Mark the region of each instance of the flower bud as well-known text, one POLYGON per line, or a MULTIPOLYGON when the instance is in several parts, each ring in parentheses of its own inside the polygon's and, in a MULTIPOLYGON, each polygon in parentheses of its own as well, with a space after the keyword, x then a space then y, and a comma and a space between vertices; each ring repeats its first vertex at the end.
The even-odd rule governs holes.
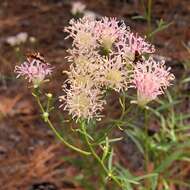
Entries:
POLYGON ((49 115, 49 113, 48 112, 44 112, 43 115, 44 121, 47 122, 49 115))
POLYGON ((46 96, 50 99, 54 96, 50 93, 47 93, 46 96))

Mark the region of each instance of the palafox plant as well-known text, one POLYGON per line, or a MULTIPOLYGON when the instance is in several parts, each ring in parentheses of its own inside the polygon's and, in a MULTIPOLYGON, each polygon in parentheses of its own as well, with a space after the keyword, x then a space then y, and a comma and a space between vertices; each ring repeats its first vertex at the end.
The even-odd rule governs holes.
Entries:
MULTIPOLYGON (((52 99, 52 93, 46 94, 48 103, 48 107, 43 107, 40 98, 42 96, 40 88, 46 80, 48 76, 53 72, 52 66, 46 62, 40 54, 36 54, 28 57, 26 61, 19 66, 16 66, 15 71, 18 75, 18 77, 22 76, 29 80, 33 85, 33 94, 43 114, 43 119, 53 131, 60 141, 70 148, 78 152, 87 156, 92 157, 99 163, 103 170, 105 175, 104 183, 108 183, 108 179, 116 183, 119 189, 133 189, 133 186, 139 186, 139 189, 153 189, 149 182, 139 182, 148 178, 157 180, 157 173, 145 173, 145 175, 136 177, 130 174, 128 170, 113 164, 113 159, 114 151, 111 142, 118 142, 110 137, 106 132, 101 140, 96 142, 89 130, 92 123, 98 125, 99 120, 104 119, 103 111, 106 103, 106 98, 105 94, 111 91, 115 91, 121 96, 120 101, 122 109, 122 116, 119 123, 125 122, 128 111, 125 104, 126 94, 133 88, 132 92, 136 92, 135 98, 131 102, 131 106, 140 106, 142 110, 147 110, 147 104, 155 99, 160 95, 164 94, 167 87, 169 87, 174 79, 174 75, 170 72, 170 68, 166 68, 164 60, 156 61, 151 54, 153 54, 155 50, 154 46, 138 35, 131 32, 129 27, 123 22, 119 21, 115 18, 109 18, 105 17, 99 20, 87 17, 84 17, 77 20, 72 19, 69 24, 65 29, 68 34, 67 38, 72 38, 73 41, 71 49, 68 49, 68 54, 67 58, 70 65, 70 71, 63 71, 68 77, 63 86, 63 95, 59 97, 60 101, 60 108, 67 111, 71 115, 74 122, 76 123, 86 145, 86 147, 81 148, 66 141, 53 125, 49 117, 51 107, 49 106, 52 99)), ((148 131, 145 129, 140 132, 146 137, 148 131)), ((145 142, 145 150, 149 142, 145 142)), ((106 128, 111 125, 107 124, 106 128)), ((136 136, 139 136, 137 131, 136 136)), ((147 161, 147 156, 144 157, 147 161)), ((98 131, 94 131, 96 134, 98 131)))

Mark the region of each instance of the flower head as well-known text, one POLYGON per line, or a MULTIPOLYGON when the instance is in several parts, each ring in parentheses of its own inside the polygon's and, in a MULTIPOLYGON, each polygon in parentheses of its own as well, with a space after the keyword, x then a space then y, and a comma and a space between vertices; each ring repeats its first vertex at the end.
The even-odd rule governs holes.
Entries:
POLYGON ((26 61, 19 66, 17 66, 15 67, 15 71, 18 75, 17 74, 17 78, 21 76, 22 76, 29 80, 29 82, 33 82, 34 85, 38 85, 44 80, 46 76, 51 74, 52 73, 52 69, 49 64, 41 61, 42 60, 35 59, 31 59, 27 58, 27 61, 26 61))
POLYGON ((174 75, 169 72, 171 68, 166 69, 165 65, 165 61, 163 60, 160 62, 156 62, 151 56, 148 60, 144 60, 144 63, 138 62, 136 65, 134 69, 134 74, 132 82, 133 86, 133 87, 137 89, 137 103, 142 106, 146 105, 149 102, 155 99, 159 95, 164 94, 164 90, 169 86, 171 85, 171 81, 174 80, 174 75))
POLYGON ((120 38, 122 38, 126 31, 126 27, 124 23, 119 24, 121 23, 115 18, 111 18, 106 17, 102 18, 99 22, 98 21, 95 29, 95 31, 98 35, 98 40, 99 42, 105 49, 110 50, 112 47, 113 43, 117 41, 120 38))
POLYGON ((70 37, 73 38, 73 46, 80 49, 92 49, 96 48, 97 44, 96 39, 96 34, 94 31, 94 27, 95 29, 96 22, 93 18, 89 17, 84 17, 77 20, 71 19, 70 22, 70 26, 66 27, 65 30, 69 34, 66 38, 70 37))
POLYGON ((103 109, 103 104, 104 106, 105 102, 106 101, 102 100, 102 96, 101 92, 97 89, 94 88, 94 89, 82 86, 73 86, 71 85, 69 90, 66 86, 63 86, 63 90, 67 94, 60 97, 60 100, 66 102, 61 106, 64 106, 64 110, 65 110, 69 111, 69 115, 70 114, 75 118, 80 119, 78 118, 87 119, 97 118, 101 117, 100 113, 103 109))
POLYGON ((11 36, 7 37, 6 42, 8 44, 11 46, 14 46, 19 45, 26 42, 28 37, 28 33, 24 32, 21 32, 19 33, 15 36, 11 36))
POLYGON ((21 33, 18 33, 16 37, 17 37, 18 44, 25 43, 26 42, 28 37, 28 33, 24 32, 19 32, 21 33))
POLYGON ((135 53, 137 53, 141 55, 145 53, 147 53, 149 54, 154 52, 155 50, 153 45, 147 42, 141 37, 136 34, 132 33, 133 32, 128 32, 117 44, 118 49, 119 53, 123 55, 124 58, 132 62, 134 61, 135 57, 135 53))
POLYGON ((127 90, 128 86, 129 78, 129 73, 127 70, 127 68, 121 57, 122 56, 116 56, 112 58, 111 57, 104 59, 102 65, 100 73, 100 76, 97 78, 104 87, 113 89, 119 92, 119 91, 123 90, 127 90))
POLYGON ((73 65, 79 70, 81 70, 90 69, 90 70, 96 66, 97 66, 98 63, 101 58, 101 56, 97 53, 99 52, 92 50, 94 51, 83 50, 85 49, 81 50, 78 50, 74 48, 71 49, 70 50, 69 48, 68 53, 71 55, 67 56, 68 61, 72 63, 72 65, 73 65))
POLYGON ((96 77, 95 73, 96 71, 94 67, 93 69, 93 64, 91 67, 87 67, 83 69, 79 69, 75 67, 74 68, 72 64, 70 67, 70 71, 68 72, 64 72, 68 75, 68 79, 65 81, 68 82, 73 86, 80 86, 82 88, 91 87, 95 86, 95 77, 96 77))

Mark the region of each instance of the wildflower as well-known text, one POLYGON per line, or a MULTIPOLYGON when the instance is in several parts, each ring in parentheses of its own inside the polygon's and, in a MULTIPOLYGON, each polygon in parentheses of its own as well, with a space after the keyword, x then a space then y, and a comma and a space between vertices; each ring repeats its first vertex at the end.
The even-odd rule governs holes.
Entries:
POLYGON ((151 57, 147 60, 144 59, 143 63, 139 62, 138 61, 134 69, 134 74, 132 82, 133 86, 133 87, 137 89, 137 102, 140 106, 144 106, 145 105, 149 102, 155 99, 159 95, 164 94, 164 90, 169 86, 171 85, 171 81, 174 80, 174 75, 170 73, 170 68, 166 69, 165 65, 165 61, 163 59, 161 62, 157 62, 151 57))
POLYGON ((68 75, 68 79, 65 81, 69 81, 70 84, 74 86, 81 86, 81 88, 86 86, 90 87, 94 86, 95 77, 96 77, 95 73, 95 69, 92 68, 94 67, 86 67, 79 69, 75 67, 72 65, 70 65, 70 71, 68 72, 64 72, 68 75))
POLYGON ((68 61, 72 63, 75 67, 77 67, 78 70, 90 69, 90 70, 95 67, 101 58, 101 57, 98 53, 97 51, 93 50, 94 51, 90 50, 89 51, 85 50, 80 50, 80 51, 74 48, 69 50, 68 51, 70 55, 68 56, 67 57, 68 61))
POLYGON ((40 60, 34 58, 34 59, 27 58, 27 61, 26 61, 19 66, 17 66, 15 67, 15 71, 18 75, 17 74, 17 78, 21 76, 22 76, 29 80, 29 82, 32 82, 33 84, 38 86, 45 78, 46 76, 51 74, 52 73, 52 69, 49 64, 40 60))
POLYGON ((17 42, 18 44, 25 43, 27 41, 28 37, 28 33, 24 32, 19 32, 21 33, 18 33, 16 37, 17 37, 17 42))
POLYGON ((16 46, 17 44, 17 38, 14 36, 10 36, 6 38, 6 43, 10 45, 11 46, 16 46))
POLYGON ((80 118, 89 120, 93 118, 99 118, 101 117, 100 113, 103 109, 103 104, 104 106, 105 102, 102 98, 101 92, 97 89, 94 88, 94 89, 82 86, 73 86, 71 85, 70 89, 67 89, 66 86, 63 86, 64 89, 63 89, 66 94, 60 97, 60 100, 65 102, 60 106, 63 106, 65 111, 66 110, 69 111, 69 115, 70 114, 75 118, 79 119, 80 118))
POLYGON ((105 17, 103 19, 98 22, 96 26, 95 31, 99 36, 98 40, 101 45, 102 45, 104 49, 109 50, 111 50, 112 47, 114 42, 120 38, 124 35, 126 31, 126 27, 124 23, 123 22, 120 26, 119 20, 118 22, 115 18, 111 18, 105 17))
POLYGON ((100 75, 100 76, 98 79, 102 85, 103 86, 113 89, 119 92, 119 91, 123 90, 127 90, 128 86, 129 78, 129 73, 126 69, 125 63, 122 59, 121 56, 117 56, 112 58, 111 57, 104 59, 101 70, 100 75))
POLYGON ((15 36, 11 36, 7 37, 6 42, 8 44, 11 46, 14 46, 19 45, 26 42, 28 37, 28 34, 25 32, 21 32, 19 33, 15 36))
POLYGON ((124 35, 122 39, 117 43, 117 47, 120 54, 122 54, 124 58, 128 61, 133 62, 135 59, 135 53, 137 53, 141 55, 145 53, 147 53, 149 54, 154 52, 155 50, 154 46, 151 44, 147 42, 141 37, 136 34, 129 32, 127 32, 126 35, 124 35))
POLYGON ((77 2, 73 2, 72 5, 71 11, 72 15, 82 14, 84 11, 86 7, 86 5, 79 1, 75 1, 77 2))
POLYGON ((96 39, 97 39, 95 31, 94 33, 95 24, 96 26, 96 21, 92 18, 88 17, 84 17, 77 20, 71 19, 70 22, 70 26, 69 26, 65 28, 65 32, 69 33, 69 35, 65 38, 69 38, 69 37, 73 38, 73 46, 74 46, 79 49, 88 49, 92 50, 96 48, 97 47, 97 43, 96 39))

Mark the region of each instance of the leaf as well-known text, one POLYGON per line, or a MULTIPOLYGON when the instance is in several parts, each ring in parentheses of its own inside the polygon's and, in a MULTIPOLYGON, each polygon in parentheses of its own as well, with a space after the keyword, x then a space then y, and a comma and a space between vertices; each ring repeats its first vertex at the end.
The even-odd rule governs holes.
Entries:
POLYGON ((139 16, 132 16, 132 19, 137 20, 137 19, 142 20, 146 20, 146 17, 142 15, 137 15, 139 16))
MULTIPOLYGON (((108 141, 109 143, 121 141, 123 138, 124 137, 117 137, 119 138, 108 139, 108 141)), ((99 143, 97 144, 105 144, 106 142, 106 140, 104 140, 99 143)))
POLYGON ((111 149, 111 150, 108 161, 108 168, 110 172, 112 170, 112 166, 113 154, 113 149, 111 149))
POLYGON ((127 134, 135 144, 141 153, 144 155, 144 150, 138 139, 134 136, 130 130, 125 130, 125 134, 126 132, 127 134))
POLYGON ((121 181, 122 181, 123 186, 126 187, 123 189, 129 190, 133 190, 132 184, 133 185, 138 185, 139 183, 139 182, 135 180, 135 176, 132 175, 129 170, 128 170, 124 168, 119 165, 117 165, 116 171, 118 172, 117 176, 118 176, 117 178, 121 181))
POLYGON ((86 135, 90 140, 94 141, 93 137, 88 134, 89 133, 85 133, 80 129, 76 129, 76 131, 83 135, 86 135))
POLYGON ((190 77, 185 78, 183 81, 182 79, 182 83, 186 83, 190 82, 190 77))
POLYGON ((158 27, 152 32, 149 34, 149 37, 151 37, 155 35, 157 33, 161 31, 166 29, 167 28, 174 23, 172 22, 171 22, 167 24, 161 19, 158 23, 158 27))
POLYGON ((169 103, 165 102, 162 102, 164 103, 155 110, 160 111, 161 111, 169 108, 182 102, 180 101, 182 100, 175 100, 177 101, 173 101, 169 103))
POLYGON ((151 178, 159 175, 156 173, 151 173, 149 174, 148 174, 141 176, 135 178, 135 180, 139 181, 147 178, 151 178))
POLYGON ((151 190, 156 190, 158 182, 158 175, 156 175, 152 177, 151 180, 151 190))
POLYGON ((180 158, 180 155, 181 157, 183 153, 182 151, 178 151, 176 152, 175 150, 175 152, 166 157, 159 165, 154 171, 156 173, 160 173, 167 169, 174 161, 180 158))
POLYGON ((104 148, 103 146, 103 150, 102 163, 104 161, 108 153, 109 149, 109 140, 107 136, 105 141, 106 141, 104 148))

